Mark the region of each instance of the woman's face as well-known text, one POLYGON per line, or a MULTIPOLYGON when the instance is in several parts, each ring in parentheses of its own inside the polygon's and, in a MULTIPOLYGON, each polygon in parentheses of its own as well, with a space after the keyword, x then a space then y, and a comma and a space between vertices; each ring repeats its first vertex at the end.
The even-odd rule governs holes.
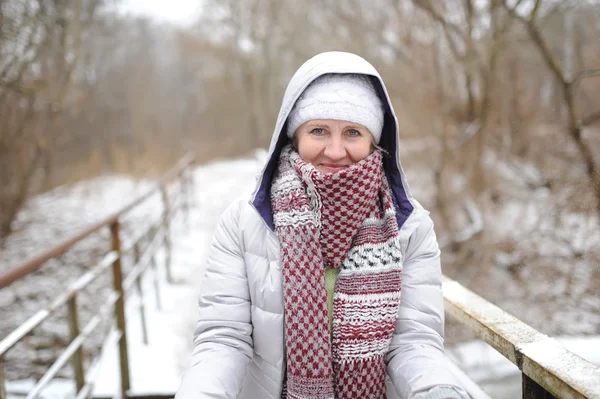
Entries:
POLYGON ((323 173, 335 173, 367 157, 374 147, 374 138, 368 129, 362 125, 346 121, 324 119, 322 120, 312 120, 305 123, 296 130, 295 137, 298 153, 303 160, 312 164, 318 170, 323 173))

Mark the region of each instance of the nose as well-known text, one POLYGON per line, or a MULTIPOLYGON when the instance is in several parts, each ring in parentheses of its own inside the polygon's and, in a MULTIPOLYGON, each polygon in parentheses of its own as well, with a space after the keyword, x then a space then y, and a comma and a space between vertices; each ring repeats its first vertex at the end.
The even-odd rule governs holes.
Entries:
POLYGON ((342 141, 340 137, 335 137, 338 135, 334 135, 328 142, 326 146, 324 151, 324 155, 331 159, 333 161, 338 161, 342 159, 346 156, 346 150, 342 141))

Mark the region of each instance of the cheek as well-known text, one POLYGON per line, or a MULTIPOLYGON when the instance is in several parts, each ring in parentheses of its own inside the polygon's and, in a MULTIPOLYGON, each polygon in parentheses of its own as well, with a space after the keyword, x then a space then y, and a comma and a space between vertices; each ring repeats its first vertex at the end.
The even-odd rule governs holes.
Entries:
POLYGON ((370 140, 362 140, 353 144, 349 149, 348 147, 348 152, 350 157, 354 163, 358 162, 365 158, 371 153, 372 146, 370 140))
POLYGON ((300 135, 297 142, 298 152, 301 158, 305 161, 311 163, 316 159, 323 149, 323 145, 321 141, 313 140, 311 138, 306 136, 300 135))

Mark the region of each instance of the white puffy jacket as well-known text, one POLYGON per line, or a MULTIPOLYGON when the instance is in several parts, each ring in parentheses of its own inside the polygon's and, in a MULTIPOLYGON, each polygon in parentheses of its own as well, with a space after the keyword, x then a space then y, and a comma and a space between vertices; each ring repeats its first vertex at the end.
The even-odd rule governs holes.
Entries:
POLYGON ((175 399, 239 398, 244 399, 280 398, 286 364, 284 333, 282 270, 279 242, 274 230, 269 198, 270 185, 281 148, 287 143, 284 126, 288 114, 297 98, 312 80, 325 73, 360 73, 373 76, 376 87, 386 106, 386 115, 380 144, 390 154, 383 163, 395 199, 404 260, 401 299, 396 328, 387 358, 387 384, 388 398, 413 398, 425 396, 440 398, 469 398, 447 368, 443 346, 444 310, 441 282, 440 255, 431 219, 428 213, 412 198, 399 159, 397 122, 383 82, 377 72, 367 61, 353 54, 338 52, 328 52, 313 57, 298 70, 288 85, 271 143, 268 160, 258 179, 257 186, 250 199, 241 199, 230 206, 222 216, 214 237, 204 280, 200 289, 199 316, 194 338, 194 346, 191 363, 183 378, 175 399))

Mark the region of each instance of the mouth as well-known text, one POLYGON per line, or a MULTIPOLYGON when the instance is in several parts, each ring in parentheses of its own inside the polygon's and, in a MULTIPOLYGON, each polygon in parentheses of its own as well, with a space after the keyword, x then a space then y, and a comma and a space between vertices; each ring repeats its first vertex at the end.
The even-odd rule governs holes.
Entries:
POLYGON ((336 173, 349 167, 349 165, 329 164, 328 164, 323 163, 319 165, 322 171, 322 172, 329 173, 336 173))

